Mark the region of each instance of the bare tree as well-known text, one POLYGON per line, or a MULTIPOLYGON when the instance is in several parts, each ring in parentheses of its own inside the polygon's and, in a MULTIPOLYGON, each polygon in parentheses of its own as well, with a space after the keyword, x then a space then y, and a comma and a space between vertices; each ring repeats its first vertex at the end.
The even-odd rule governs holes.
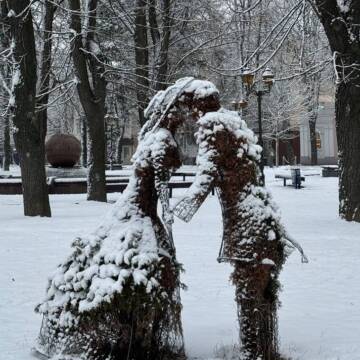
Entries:
POLYGON ((51 216, 45 170, 45 149, 44 142, 46 131, 46 125, 39 116, 35 112, 37 92, 36 90, 37 80, 37 68, 36 51, 31 4, 29 0, 7 0, 7 7, 8 12, 6 20, 10 26, 13 58, 12 91, 11 97, 9 102, 12 107, 13 118, 12 119, 15 129, 14 137, 16 148, 19 154, 22 179, 24 206, 24 214, 30 216, 51 216))
MULTIPOLYGON (((299 32, 301 35, 301 42, 298 41, 299 65, 300 69, 306 69, 312 67, 320 62, 321 58, 327 56, 328 47, 326 43, 326 38, 321 28, 321 24, 309 3, 305 2, 303 4, 301 20, 299 24, 299 32)), ((318 160, 317 156, 316 135, 316 128, 318 113, 320 91, 322 80, 322 73, 325 69, 319 69, 319 71, 312 74, 305 74, 302 78, 305 87, 304 96, 307 108, 308 116, 308 122, 310 138, 311 160, 311 165, 317 165, 318 160)))
MULTIPOLYGON (((11 88, 10 81, 11 72, 10 69, 10 64, 7 63, 7 58, 5 54, 2 58, 4 66, 0 70, 0 82, 4 83, 0 87, 1 91, 0 104, 1 104, 0 111, 0 117, 2 121, 2 125, 1 128, 2 132, 4 156, 2 165, 4 171, 9 171, 10 167, 11 157, 10 128, 10 115, 8 111, 7 111, 9 91, 7 91, 11 88)), ((1 22, 0 45, 0 52, 2 53, 10 48, 10 35, 8 27, 5 23, 1 22)), ((7 9, 7 5, 5 1, 0 1, 0 8, 1 18, 6 18, 8 13, 7 9)))
POLYGON ((339 209, 340 216, 349 221, 360 221, 360 184, 359 180, 360 174, 360 120, 360 109, 359 105, 360 91, 360 66, 359 62, 360 46, 359 32, 360 14, 360 2, 343 0, 315 0, 314 2, 317 13, 324 27, 333 55, 333 60, 337 81, 337 86, 335 98, 335 104, 337 135, 339 150, 340 182, 339 187, 339 198, 340 202, 339 209))
POLYGON ((304 98, 302 92, 295 86, 294 82, 281 82, 275 84, 264 112, 264 138, 273 141, 275 144, 275 162, 276 166, 279 166, 279 146, 281 141, 289 141, 299 136, 299 128, 302 117, 306 116, 306 111, 304 103, 304 98))
POLYGON ((45 140, 47 130, 49 97, 51 89, 50 82, 51 77, 52 55, 52 47, 53 43, 52 39, 53 35, 53 25, 55 12, 57 7, 53 1, 45 1, 42 11, 43 11, 44 26, 43 37, 43 44, 41 56, 41 63, 39 92, 37 96, 36 107, 36 114, 38 123, 41 124, 43 136, 45 140))
POLYGON ((309 80, 306 76, 304 80, 306 87, 307 92, 306 99, 308 111, 308 121, 310 137, 311 159, 311 165, 317 165, 318 161, 317 150, 317 136, 316 125, 318 116, 318 112, 320 91, 320 78, 321 74, 318 73, 312 76, 313 77, 309 80))
POLYGON ((155 83, 154 86, 155 90, 162 90, 166 88, 168 83, 169 57, 169 50, 173 19, 171 11, 174 3, 170 0, 165 0, 160 2, 161 28, 157 20, 157 9, 155 0, 150 0, 149 5, 149 22, 151 31, 153 46, 155 51, 154 58, 155 63, 154 76, 155 83))
POLYGON ((84 10, 81 6, 80 0, 69 0, 69 4, 71 12, 71 29, 73 36, 71 41, 72 55, 78 81, 77 87, 81 103, 85 113, 88 127, 88 145, 89 149, 88 170, 88 200, 102 201, 106 201, 105 156, 105 128, 104 119, 106 111, 105 107, 106 93, 106 80, 104 76, 104 59, 96 40, 97 14, 98 0, 88 0, 86 12, 88 17, 85 34, 84 36, 82 20, 84 14, 84 10))
POLYGON ((136 82, 139 120, 141 126, 145 123, 144 112, 149 100, 148 96, 149 80, 149 63, 147 27, 147 17, 146 13, 147 5, 147 0, 136 0, 135 15, 135 30, 134 34, 135 54, 136 67, 135 71, 136 75, 136 82))

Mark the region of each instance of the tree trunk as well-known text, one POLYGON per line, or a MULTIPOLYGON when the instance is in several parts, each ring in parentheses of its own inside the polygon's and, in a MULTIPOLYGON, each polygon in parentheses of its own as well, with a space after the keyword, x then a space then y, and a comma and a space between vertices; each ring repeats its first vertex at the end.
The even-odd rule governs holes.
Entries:
POLYGON ((154 87, 157 91, 166 89, 167 85, 168 71, 168 57, 172 24, 171 9, 173 3, 169 0, 165 0, 161 2, 160 8, 162 16, 162 31, 160 33, 157 21, 156 4, 156 0, 150 0, 149 5, 149 21, 153 44, 155 51, 154 87))
POLYGON ((3 133, 4 139, 4 150, 3 169, 4 171, 8 171, 10 170, 11 158, 11 148, 10 131, 9 116, 6 114, 4 118, 4 135, 3 133))
POLYGON ((339 165, 340 169, 339 198, 340 199, 339 210, 341 217, 349 221, 355 221, 360 222, 360 139, 360 90, 359 85, 349 84, 342 82, 338 87, 336 93, 336 100, 335 105, 337 134, 339 150, 339 165))
POLYGON ((276 138, 275 143, 275 157, 276 161, 275 162, 277 168, 279 165, 279 140, 280 139, 276 138))
POLYGON ((11 25, 11 32, 14 45, 13 53, 14 59, 18 64, 13 75, 15 104, 13 122, 16 128, 14 138, 16 147, 19 154, 22 180, 24 207, 24 214, 28 216, 51 216, 45 169, 45 154, 44 133, 42 125, 37 117, 35 113, 36 86, 37 80, 37 71, 36 54, 32 15, 30 10, 26 11, 30 5, 29 0, 13 0, 8 2, 10 12, 11 9, 17 14, 23 13, 22 17, 13 17, 10 19, 11 25))
POLYGON ((94 110, 92 113, 87 115, 89 131, 88 148, 89 148, 88 169, 88 184, 87 182, 88 190, 87 200, 102 201, 106 202, 107 197, 106 193, 105 158, 106 158, 105 149, 106 145, 105 140, 105 136, 99 136, 99 134, 105 134, 104 116, 104 112, 94 110))
POLYGON ((339 166, 340 170, 339 185, 339 212, 341 217, 347 220, 360 222, 360 140, 360 105, 359 101, 360 95, 360 72, 357 65, 360 55, 360 45, 358 25, 360 21, 360 1, 348 1, 348 10, 341 8, 336 0, 315 0, 316 5, 320 19, 324 27, 334 58, 334 62, 337 80, 337 88, 335 98, 335 105, 337 136, 339 152, 339 166))
POLYGON ((310 142, 311 148, 311 165, 316 165, 318 164, 317 147, 317 143, 316 124, 316 118, 314 121, 312 118, 312 114, 311 117, 309 121, 310 142))
POLYGON ((24 214, 27 216, 46 216, 50 217, 51 213, 48 194, 48 189, 46 181, 46 176, 44 163, 45 161, 45 147, 43 141, 39 136, 38 132, 32 128, 32 124, 18 131, 15 136, 15 144, 20 157, 20 161, 24 207, 24 214))
POLYGON ((88 149, 87 140, 87 128, 86 119, 87 118, 83 117, 81 119, 81 139, 82 147, 81 160, 82 166, 86 168, 87 166, 88 149))
POLYGON ((136 88, 138 107, 139 121, 141 126, 145 123, 144 110, 147 106, 149 99, 148 100, 149 77, 149 60, 148 47, 147 24, 146 10, 147 6, 147 0, 136 0, 135 9, 135 31, 134 35, 135 51, 135 57, 136 67, 135 71, 136 77, 136 88))
POLYGON ((80 100, 86 116, 88 132, 88 147, 89 151, 88 168, 88 179, 87 184, 88 190, 87 199, 90 200, 106 202, 107 198, 106 193, 105 161, 106 157, 105 140, 105 127, 104 123, 105 111, 106 89, 106 80, 103 75, 104 71, 103 58, 101 53, 93 54, 93 44, 98 46, 95 41, 96 23, 97 0, 89 0, 87 12, 93 14, 89 19, 88 27, 86 33, 86 43, 88 54, 84 54, 83 33, 81 18, 81 8, 79 0, 69 0, 70 9, 72 10, 71 19, 71 26, 74 36, 72 40, 72 56, 77 75, 80 81, 77 86, 80 100))
POLYGON ((52 64, 52 35, 54 16, 56 10, 56 6, 51 1, 46 1, 44 5, 44 21, 43 42, 43 46, 41 56, 40 88, 36 103, 37 111, 37 121, 40 127, 42 133, 42 137, 45 139, 47 131, 47 124, 48 114, 47 110, 50 91, 51 66, 52 64))
POLYGON ((116 143, 116 162, 117 164, 121 164, 122 162, 122 142, 123 136, 119 136, 116 143))
MULTIPOLYGON (((9 171, 10 167, 11 159, 11 153, 10 130, 10 114, 6 113, 2 115, 4 123, 3 128, 3 142, 4 156, 2 165, 4 171, 9 171)), ((0 35, 0 52, 10 47, 10 36, 8 28, 5 23, 1 20, 0 35)), ((4 72, 4 79, 7 83, 6 86, 10 88, 10 84, 7 80, 10 76, 10 64, 1 64, 4 72)), ((0 15, 1 19, 7 17, 8 11, 6 2, 0 2, 0 15)), ((3 99, 7 99, 8 95, 3 88, 3 99)))
POLYGON ((317 122, 319 105, 320 87, 320 74, 317 74, 309 78, 305 79, 305 85, 307 82, 308 94, 307 100, 308 104, 309 122, 308 120, 310 139, 310 151, 311 165, 318 165, 317 142, 316 124, 317 122))

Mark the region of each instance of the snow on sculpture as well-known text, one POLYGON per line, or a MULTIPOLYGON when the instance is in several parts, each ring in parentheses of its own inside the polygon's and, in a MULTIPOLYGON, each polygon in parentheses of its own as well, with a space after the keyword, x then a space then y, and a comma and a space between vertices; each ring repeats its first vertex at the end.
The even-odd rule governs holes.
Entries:
POLYGON ((216 111, 219 107, 218 90, 209 82, 186 78, 180 80, 166 90, 157 94, 149 105, 145 114, 148 120, 140 133, 138 147, 133 159, 133 173, 126 189, 99 227, 89 234, 76 238, 72 245, 70 255, 59 266, 49 281, 45 300, 36 309, 44 317, 39 339, 39 351, 49 356, 58 355, 74 355, 84 359, 108 360, 139 359, 143 360, 184 359, 184 351, 180 313, 181 307, 179 292, 181 284, 179 278, 181 266, 177 261, 171 233, 172 216, 169 212, 168 182, 172 172, 180 166, 181 162, 175 138, 176 129, 188 118, 195 120, 208 111, 216 111), (163 212, 161 220, 157 213, 157 199, 161 200, 163 212))
POLYGON ((168 183, 172 172, 182 165, 175 137, 176 130, 187 120, 198 121, 197 141, 199 146, 197 160, 197 173, 193 184, 174 208, 174 213, 183 220, 189 221, 215 186, 222 207, 223 225, 223 240, 218 260, 230 262, 234 267, 232 280, 235 285, 242 350, 241 358, 245 360, 274 360, 279 358, 277 336, 278 276, 291 246, 302 250, 287 234, 281 224, 276 207, 267 191, 259 185, 259 159, 261 150, 253 133, 235 112, 220 110, 218 91, 211 82, 184 78, 154 97, 145 112, 147 120, 139 136, 139 144, 133 159, 133 173, 126 189, 100 226, 91 233, 75 239, 69 257, 62 262, 49 280, 46 298, 36 309, 44 316, 39 339, 41 351, 47 355, 74 356, 78 359, 99 360, 165 360, 185 358, 181 324, 180 279, 181 266, 177 261, 172 235, 172 214, 169 204, 168 183), (158 216, 157 207, 159 199, 162 207, 162 217, 158 216))
POLYGON ((196 135, 199 148, 197 158, 197 172, 193 183, 184 196, 174 207, 174 213, 185 222, 189 221, 201 205, 213 187, 215 187, 222 207, 223 227, 223 239, 218 260, 230 262, 234 267, 232 280, 236 288, 236 300, 238 307, 238 317, 240 325, 241 359, 248 360, 279 360, 277 334, 277 319, 276 312, 278 304, 278 276, 287 255, 287 248, 295 246, 302 250, 286 233, 280 222, 276 207, 269 194, 264 187, 259 186, 259 163, 261 148, 256 144, 257 140, 253 133, 241 119, 237 113, 222 109, 216 112, 209 112, 198 120, 199 129, 196 135))

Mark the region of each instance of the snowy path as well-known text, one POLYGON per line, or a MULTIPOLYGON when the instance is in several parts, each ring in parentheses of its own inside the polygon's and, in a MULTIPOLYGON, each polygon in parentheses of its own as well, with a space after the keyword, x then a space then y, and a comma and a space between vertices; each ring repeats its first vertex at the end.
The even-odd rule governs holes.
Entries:
MULTIPOLYGON (((279 321, 282 351, 296 360, 360 360, 360 224, 347 223, 337 218, 337 179, 307 176, 304 189, 298 190, 282 187, 282 181, 273 181, 273 171, 268 172, 268 184, 281 209, 284 221, 290 232, 303 246, 310 259, 310 264, 301 264, 299 256, 295 253, 289 258, 282 273, 283 291, 281 295, 282 305, 279 321)), ((41 320, 33 311, 34 305, 43 297, 47 276, 68 251, 71 240, 84 229, 94 227, 110 205, 85 202, 85 195, 62 196, 56 195, 51 197, 53 215, 52 219, 26 218, 22 216, 21 196, 0 196, 0 360, 30 360, 29 351, 38 332, 41 320)), ((190 289, 182 295, 184 307, 183 315, 187 350, 191 356, 206 358, 212 357, 214 348, 235 343, 237 336, 236 311, 233 300, 233 289, 228 280, 231 269, 227 264, 217 264, 216 259, 221 237, 220 211, 216 198, 211 197, 189 225, 175 222, 174 232, 179 257, 186 269, 183 279, 190 289)), ((117 195, 111 194, 113 200, 117 195)))

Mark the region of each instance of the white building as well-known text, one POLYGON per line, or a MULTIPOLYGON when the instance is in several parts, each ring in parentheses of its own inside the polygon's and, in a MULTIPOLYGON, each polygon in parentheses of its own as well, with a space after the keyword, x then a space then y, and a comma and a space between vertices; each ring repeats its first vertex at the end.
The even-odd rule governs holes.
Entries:
MULTIPOLYGON (((328 95, 320 95, 318 119, 317 120, 316 128, 317 132, 318 162, 319 165, 330 165, 337 164, 338 160, 338 152, 336 134, 334 101, 332 96, 328 95)), ((305 118, 300 127, 300 146, 301 164, 307 165, 311 163, 311 156, 310 135, 308 122, 305 118)))

